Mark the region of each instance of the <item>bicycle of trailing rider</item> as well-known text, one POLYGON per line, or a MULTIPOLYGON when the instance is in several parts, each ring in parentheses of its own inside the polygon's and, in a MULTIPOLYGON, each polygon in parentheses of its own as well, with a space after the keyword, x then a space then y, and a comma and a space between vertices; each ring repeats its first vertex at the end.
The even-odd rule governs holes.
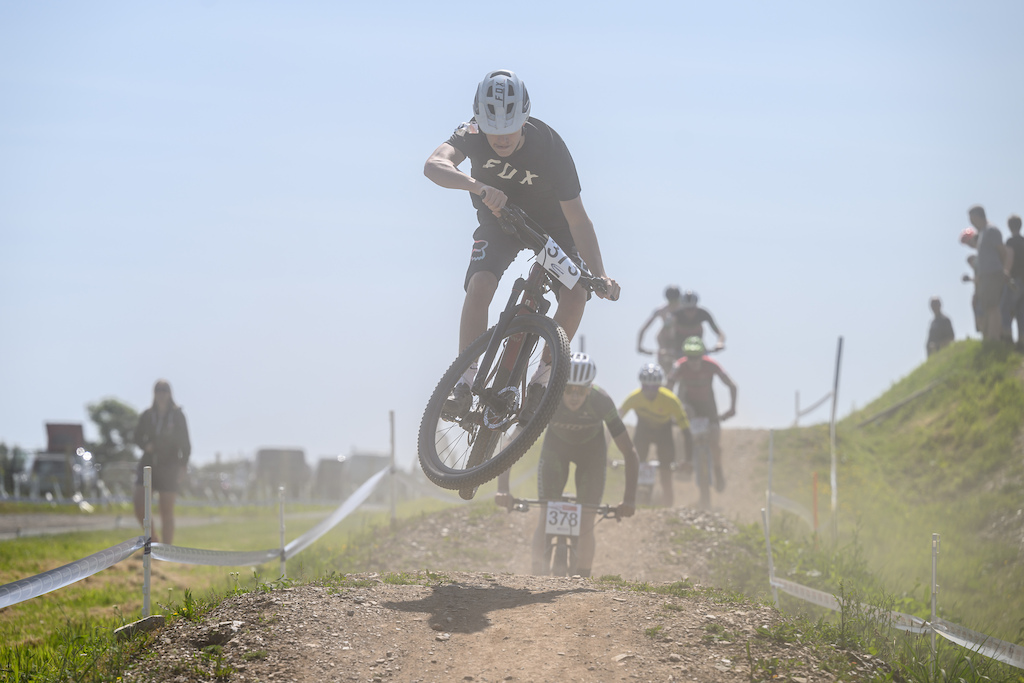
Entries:
MULTIPOLYGON (((543 572, 555 576, 571 576, 578 573, 578 559, 585 515, 593 515, 594 519, 590 526, 590 533, 593 533, 593 526, 604 519, 622 520, 618 508, 607 504, 597 505, 582 504, 575 501, 573 496, 567 495, 558 500, 512 499, 511 511, 528 512, 533 506, 538 506, 543 510, 545 539, 543 557, 539 559, 543 565, 543 572)), ((540 568, 535 564, 533 569, 536 574, 540 568)))
POLYGON ((569 342, 566 333, 547 313, 551 303, 543 296, 556 285, 571 288, 578 283, 588 291, 606 292, 605 282, 586 273, 566 252, 519 208, 508 202, 497 220, 506 233, 515 235, 538 255, 526 278, 517 277, 506 305, 496 324, 473 342, 453 362, 435 388, 423 413, 418 436, 419 461, 427 478, 438 486, 459 491, 462 498, 472 498, 476 487, 498 476, 518 460, 540 435, 560 401, 569 371, 569 342), (546 350, 550 355, 550 375, 533 415, 527 421, 522 414, 526 398, 527 383, 546 350), (472 386, 472 407, 465 416, 445 414, 445 403, 457 383, 474 363, 478 365, 472 386))

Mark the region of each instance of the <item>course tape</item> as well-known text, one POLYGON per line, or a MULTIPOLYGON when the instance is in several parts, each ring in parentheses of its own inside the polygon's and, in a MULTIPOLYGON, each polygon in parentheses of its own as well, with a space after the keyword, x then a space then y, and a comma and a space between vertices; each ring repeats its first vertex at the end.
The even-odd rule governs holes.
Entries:
MULTIPOLYGON (((770 581, 771 586, 778 588, 789 594, 808 602, 835 611, 841 611, 842 607, 839 601, 834 595, 783 579, 773 577, 770 581)), ((926 633, 930 631, 926 621, 912 615, 896 612, 887 612, 889 619, 892 626, 900 630, 916 633, 926 633)), ((887 613, 886 612, 870 605, 862 606, 868 610, 878 610, 880 616, 887 613)))
POLYGON ((145 545, 145 537, 139 536, 84 558, 55 569, 24 579, 0 586, 0 609, 64 587, 97 573, 125 559, 145 545))
POLYGON ((289 559, 303 550, 325 534, 357 508, 370 496, 374 489, 391 470, 390 466, 384 468, 365 482, 340 506, 329 516, 300 537, 292 541, 285 546, 285 558, 289 559))
POLYGON ((959 625, 937 618, 934 631, 939 635, 962 647, 975 651, 987 657, 1024 670, 1024 647, 1003 641, 971 630, 959 625))
POLYGON ((152 555, 155 559, 186 564, 216 566, 247 566, 258 565, 275 560, 280 558, 281 552, 280 548, 254 551, 218 551, 175 546, 158 543, 152 543, 152 555))
POLYGON ((807 523, 810 528, 814 530, 814 523, 812 514, 806 507, 797 502, 775 493, 771 491, 770 496, 771 504, 794 514, 807 523))

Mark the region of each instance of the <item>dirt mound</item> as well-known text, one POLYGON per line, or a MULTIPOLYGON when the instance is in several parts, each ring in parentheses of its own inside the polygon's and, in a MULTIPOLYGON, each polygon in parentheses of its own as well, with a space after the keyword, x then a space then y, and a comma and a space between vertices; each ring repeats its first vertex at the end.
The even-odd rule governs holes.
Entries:
MULTIPOLYGON (((610 681, 719 681, 764 680, 780 675, 796 681, 833 680, 820 666, 820 654, 781 637, 780 616, 771 608, 700 587, 714 581, 713 571, 735 551, 726 541, 736 530, 733 520, 753 522, 761 499, 756 473, 764 432, 725 432, 727 492, 715 500, 721 511, 698 511, 687 507, 639 510, 632 519, 599 523, 593 579, 529 577, 529 544, 539 513, 509 513, 484 505, 461 507, 402 523, 395 532, 383 534, 365 551, 364 573, 229 598, 200 621, 179 620, 154 635, 152 655, 126 676, 126 680, 195 681, 214 679, 240 681, 610 681)), ((675 499, 684 505, 697 497, 693 484, 678 482, 675 499)))
POLYGON ((473 573, 405 577, 429 585, 394 585, 373 574, 347 577, 344 585, 291 587, 269 593, 253 593, 228 599, 201 623, 178 621, 157 635, 154 655, 139 669, 125 676, 125 680, 204 681, 213 679, 245 681, 535 681, 678 680, 725 681, 750 680, 751 663, 783 657, 796 661, 790 673, 811 680, 818 679, 814 654, 755 636, 759 627, 769 633, 779 618, 772 608, 723 603, 695 589, 689 597, 615 589, 587 580, 473 573))

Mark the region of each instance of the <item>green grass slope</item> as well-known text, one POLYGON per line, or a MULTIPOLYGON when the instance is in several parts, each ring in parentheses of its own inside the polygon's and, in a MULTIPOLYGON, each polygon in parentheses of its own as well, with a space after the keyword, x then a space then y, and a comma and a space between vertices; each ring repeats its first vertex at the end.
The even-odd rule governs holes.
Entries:
MULTIPOLYGON (((928 604, 931 576, 931 533, 941 534, 938 573, 940 616, 1005 640, 1024 643, 1024 493, 1024 370, 1021 356, 1004 347, 990 348, 974 340, 952 345, 929 359, 872 403, 837 424, 837 488, 840 546, 855 537, 872 570, 895 596, 910 604, 928 604)), ((829 438, 827 424, 775 433, 775 491, 811 506, 813 473, 818 474, 822 540, 831 539, 829 508, 829 438)))

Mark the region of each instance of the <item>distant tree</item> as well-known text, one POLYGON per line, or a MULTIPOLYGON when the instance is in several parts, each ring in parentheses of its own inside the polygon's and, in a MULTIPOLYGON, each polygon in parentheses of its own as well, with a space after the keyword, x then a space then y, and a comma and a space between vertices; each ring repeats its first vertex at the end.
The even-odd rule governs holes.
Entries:
POLYGON ((108 462, 136 460, 133 438, 139 415, 133 407, 115 398, 108 398, 86 405, 91 420, 95 423, 101 439, 97 442, 88 444, 96 462, 101 465, 108 462))
POLYGON ((4 489, 10 494, 14 491, 14 475, 18 474, 24 471, 28 458, 28 452, 16 445, 12 447, 8 447, 5 443, 0 442, 0 473, 2 473, 2 481, 4 489))

